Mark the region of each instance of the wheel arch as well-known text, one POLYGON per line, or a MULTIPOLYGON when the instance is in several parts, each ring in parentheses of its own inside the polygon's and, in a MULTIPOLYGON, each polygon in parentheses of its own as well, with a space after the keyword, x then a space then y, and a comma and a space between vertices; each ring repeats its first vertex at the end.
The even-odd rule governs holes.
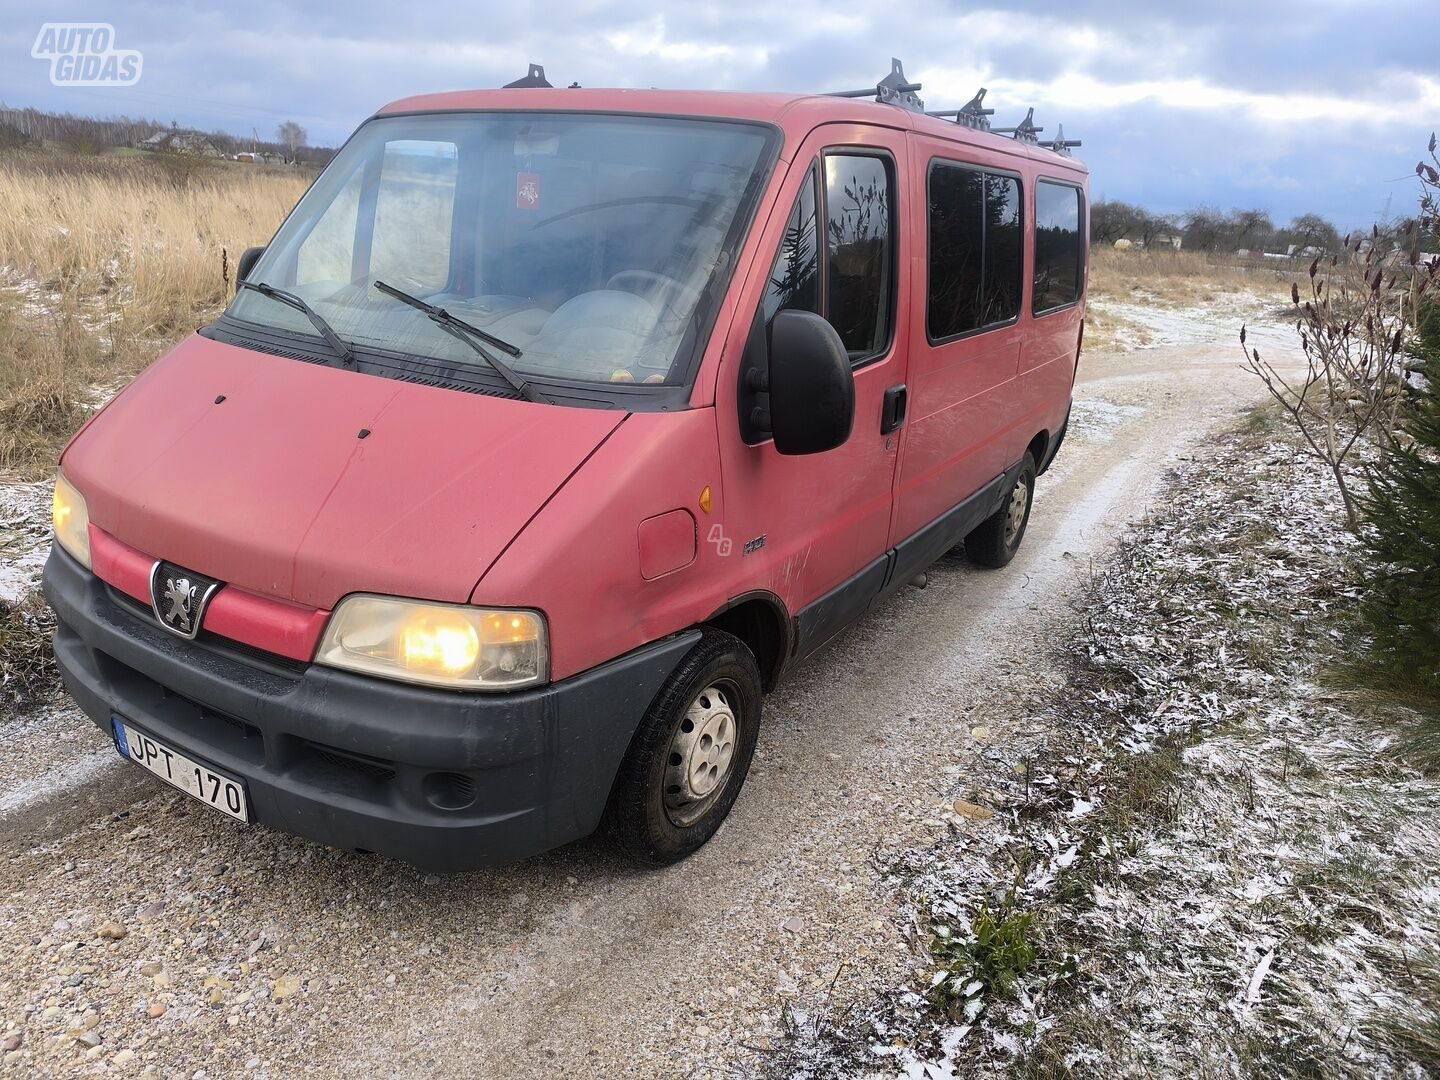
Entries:
POLYGON ((782 601, 775 594, 765 591, 754 591, 733 598, 705 621, 704 625, 725 631, 743 641, 754 656, 762 677, 762 686, 767 693, 775 688, 793 646, 793 624, 782 601))
POLYGON ((1027 449, 1036 464, 1037 473, 1042 472, 1048 463, 1047 456, 1050 446, 1050 436, 1048 431, 1042 430, 1030 440, 1027 449))

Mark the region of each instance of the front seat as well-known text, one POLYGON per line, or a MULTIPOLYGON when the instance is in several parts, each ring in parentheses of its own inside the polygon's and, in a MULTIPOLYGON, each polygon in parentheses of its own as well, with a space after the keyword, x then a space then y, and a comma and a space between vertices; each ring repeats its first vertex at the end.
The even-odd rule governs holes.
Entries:
POLYGON ((545 322, 538 335, 526 348, 527 355, 533 355, 536 365, 559 374, 570 372, 583 377, 607 380, 617 371, 630 369, 648 352, 659 313, 651 303, 634 293, 607 289, 583 293, 562 304, 545 322))

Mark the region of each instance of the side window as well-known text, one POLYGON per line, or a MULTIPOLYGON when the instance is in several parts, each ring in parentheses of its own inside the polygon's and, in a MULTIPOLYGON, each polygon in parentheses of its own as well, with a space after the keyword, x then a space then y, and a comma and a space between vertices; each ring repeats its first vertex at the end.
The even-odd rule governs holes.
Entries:
POLYGON ((985 248, 982 325, 1009 321, 1019 317, 1023 277, 1020 184, 1012 177, 987 173, 985 177, 986 198, 985 248))
POLYGON ((1020 309, 1023 274, 1023 234, 1019 181, 1012 177, 935 160, 929 176, 927 334, 933 340, 945 339, 1017 318, 1020 309))
POLYGON ((375 218, 369 272, 376 277, 393 276, 413 285, 432 290, 444 289, 450 277, 451 228, 457 175, 456 144, 446 142, 394 141, 387 144, 376 195, 375 218))
POLYGON ((1083 248, 1081 236, 1081 191, 1073 186, 1041 181, 1036 188, 1035 261, 1032 312, 1041 314, 1076 302, 1079 298, 1083 280, 1083 248))
POLYGON ((825 157, 826 257, 827 265, 825 315, 838 332, 853 362, 863 361, 882 353, 889 343, 893 284, 893 184, 886 158, 833 153, 825 157))
POLYGON ((983 173, 937 163, 932 168, 929 183, 929 216, 927 330, 932 339, 946 338, 981 326, 984 222, 983 173))
POLYGON ((792 210, 768 282, 761 312, 766 323, 780 310, 796 308, 823 315, 835 328, 854 364, 870 359, 884 351, 890 343, 894 268, 893 201, 894 182, 887 159, 869 155, 833 154, 823 158, 824 194, 822 207, 816 187, 817 170, 812 170, 792 210), (823 248, 820 229, 823 214, 823 248))
POLYGON ((781 309, 796 309, 819 313, 819 257, 814 174, 812 170, 791 214, 770 277, 763 303, 763 317, 766 324, 781 309))

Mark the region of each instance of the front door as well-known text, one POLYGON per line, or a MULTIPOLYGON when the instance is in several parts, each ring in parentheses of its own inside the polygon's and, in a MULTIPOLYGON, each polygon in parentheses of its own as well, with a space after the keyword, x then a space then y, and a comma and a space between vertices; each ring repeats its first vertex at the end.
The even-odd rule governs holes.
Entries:
MULTIPOLYGON (((724 529, 736 545, 735 556, 755 560, 756 575, 745 575, 780 596, 798 619, 800 653, 811 651, 862 611, 879 590, 886 575, 899 432, 895 413, 903 407, 906 362, 905 323, 894 314, 905 309, 909 287, 908 254, 904 249, 898 172, 905 148, 901 132, 855 124, 821 128, 794 158, 761 249, 770 254, 767 277, 750 283, 736 324, 760 330, 781 308, 811 310, 825 317, 839 333, 854 367, 856 410, 851 438, 838 449, 794 458, 779 454, 769 439, 750 445, 723 432, 721 440, 725 488, 724 529)), ((732 334, 724 372, 738 374, 745 333, 732 334)), ((717 401, 736 401, 740 396, 727 373, 717 389, 717 401)), ((739 407, 718 409, 719 423, 742 423, 739 407)))

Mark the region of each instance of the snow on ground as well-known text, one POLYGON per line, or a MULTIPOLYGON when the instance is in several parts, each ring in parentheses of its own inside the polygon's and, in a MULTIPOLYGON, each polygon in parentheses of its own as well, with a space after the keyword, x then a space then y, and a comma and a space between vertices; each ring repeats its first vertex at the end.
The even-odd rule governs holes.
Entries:
POLYGON ((1142 406, 1118 403, 1096 398, 1092 399, 1074 399, 1068 421, 1068 433, 1075 435, 1084 435, 1099 441, 1108 441, 1113 435, 1114 431, 1127 421, 1144 414, 1145 410, 1142 406))
POLYGON ((50 541, 50 504, 52 493, 50 481, 32 483, 18 482, 0 483, 0 601, 18 602, 37 586, 41 569, 48 554, 50 541))
POLYGON ((1202 303, 1180 306, 1169 304, 1156 297, 1139 296, 1123 300, 1104 295, 1092 295, 1087 304, 1088 311, 1117 323, 1109 330, 1113 341, 1123 350, 1172 345, 1217 344, 1238 346, 1238 331, 1241 321, 1250 324, 1249 340, 1263 351, 1266 347, 1290 350, 1295 347, 1296 336, 1292 320, 1275 318, 1276 300, 1252 291, 1237 291, 1217 295, 1202 303))
POLYGON ((907 935, 920 947, 944 927, 966 955, 1000 963, 976 935, 987 915, 1022 930, 1037 959, 1007 988, 977 961, 938 971, 928 1011, 909 990, 828 1029, 814 1022, 797 1034, 786 1076, 947 1077, 959 1075, 1423 1076, 1440 1052, 1440 788, 1392 755, 1395 731, 1361 715, 1327 674, 1347 656, 1347 613, 1356 595, 1338 498, 1319 468, 1282 439, 1237 435, 1223 449, 1175 474, 1157 512, 1128 538, 1077 611, 1071 682, 1058 691, 1037 692, 1016 725, 1030 736, 978 749, 998 781, 988 790, 957 790, 951 837, 900 858, 891 875, 908 906, 907 935))

